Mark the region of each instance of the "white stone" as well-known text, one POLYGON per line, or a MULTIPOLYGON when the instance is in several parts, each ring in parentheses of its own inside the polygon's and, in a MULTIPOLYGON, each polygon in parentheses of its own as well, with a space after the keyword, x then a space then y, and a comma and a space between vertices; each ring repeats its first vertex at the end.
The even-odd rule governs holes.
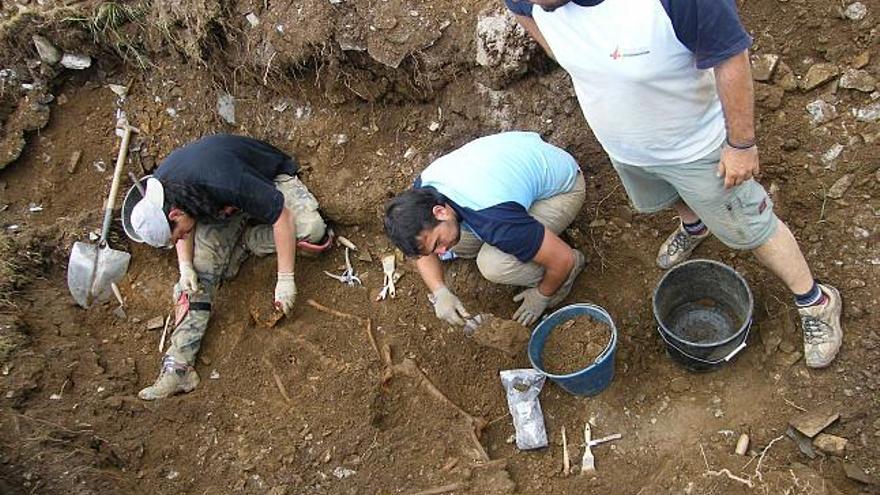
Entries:
POLYGON ((502 13, 491 13, 478 19, 476 30, 476 62, 483 67, 497 67, 505 70, 522 64, 522 58, 526 44, 513 42, 526 36, 524 29, 517 23, 515 19, 505 8, 502 13))
POLYGON ((350 469, 342 466, 339 466, 333 469, 332 475, 338 479, 344 479, 354 475, 356 471, 350 469))
POLYGON ((56 65, 62 58, 62 54, 49 40, 42 36, 38 35, 34 35, 32 39, 41 61, 49 65, 56 65))
POLYGON ((218 96, 217 103, 217 110, 222 119, 229 124, 236 124, 235 115, 235 101, 233 96, 227 93, 223 93, 218 96))
POLYGON ((811 122, 814 124, 822 124, 831 121, 837 116, 837 112, 834 106, 825 101, 820 99, 821 100, 816 100, 806 105, 806 109, 811 116, 811 122))
POLYGON ((836 160, 840 155, 844 149, 844 146, 838 143, 837 143, 822 155, 821 159, 824 164, 829 164, 836 160))
POLYGON ((857 121, 866 122, 874 122, 880 119, 880 102, 875 102, 867 106, 855 110, 853 110, 855 117, 857 121))
POLYGON ((69 69, 80 70, 90 67, 92 62, 91 57, 87 55, 65 53, 60 60, 62 66, 69 69))
POLYGON ((260 21, 257 15, 252 12, 249 12, 245 17, 248 22, 252 28, 259 26, 260 22, 260 21))
POLYGON ((864 18, 867 14, 867 7, 861 2, 854 2, 847 7, 844 11, 845 17, 851 20, 860 20, 864 18))

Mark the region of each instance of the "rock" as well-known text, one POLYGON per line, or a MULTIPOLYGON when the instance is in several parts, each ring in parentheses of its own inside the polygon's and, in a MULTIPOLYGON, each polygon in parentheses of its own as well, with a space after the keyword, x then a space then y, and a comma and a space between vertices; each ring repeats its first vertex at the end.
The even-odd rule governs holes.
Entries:
POLYGON ((847 284, 847 288, 850 289, 857 289, 866 287, 866 282, 860 279, 854 278, 855 279, 850 279, 847 284))
POLYGON ((804 413, 790 420, 789 425, 797 431, 810 438, 814 437, 840 417, 839 413, 833 411, 830 405, 826 405, 815 410, 804 413))
POLYGON ((214 380, 218 380, 220 377, 220 373, 216 370, 212 370, 209 376, 209 379, 214 380))
POLYGON ((81 157, 82 153, 80 150, 75 150, 71 155, 68 160, 68 164, 67 169, 68 173, 72 174, 75 172, 81 157))
POLYGON ((821 156, 821 160, 824 164, 828 165, 835 161, 840 155, 844 149, 844 146, 838 143, 836 143, 828 150, 821 156))
POLYGON ((880 484, 880 481, 876 478, 868 474, 862 469, 852 463, 846 462, 843 465, 845 474, 848 478, 861 483, 871 485, 876 485, 880 484))
POLYGON ((847 69, 840 78, 840 87, 846 89, 853 89, 864 92, 870 92, 874 90, 876 86, 876 79, 865 70, 853 69, 847 69))
POLYGON ((249 24, 252 28, 255 28, 259 26, 260 22, 259 17, 255 14, 252 12, 248 12, 245 16, 246 19, 249 24))
POLYGON ((780 345, 782 343, 781 330, 776 328, 762 330, 760 334, 763 346, 766 354, 769 355, 774 353, 780 345))
POLYGON ((785 92, 783 88, 771 85, 757 83, 755 86, 755 99, 760 107, 775 110, 781 108, 785 92))
POLYGON ((818 63, 813 65, 809 68, 805 77, 801 82, 801 88, 806 91, 811 90, 831 80, 840 72, 836 65, 829 63, 818 63))
POLYGON ((880 100, 865 107, 862 107, 856 110, 853 110, 853 112, 857 121, 866 122, 874 122, 880 119, 880 100))
POLYGON ((854 2, 845 9, 843 13, 846 18, 852 20, 857 21, 863 19, 867 14, 867 7, 861 2, 854 2))
POLYGON ((477 22, 476 31, 476 63, 482 67, 493 68, 506 73, 523 73, 526 69, 525 61, 523 56, 530 43, 524 43, 528 35, 506 8, 499 11, 490 11, 481 15, 477 22))
POLYGON ((235 101, 233 96, 227 93, 223 93, 217 96, 217 110, 222 119, 227 123, 233 125, 236 123, 235 118, 235 101))
POLYGON ((160 329, 164 327, 165 317, 160 315, 153 318, 147 321, 146 326, 146 330, 156 330, 160 329))
POLYGON ((844 454, 848 439, 824 433, 819 433, 813 441, 813 445, 821 451, 827 454, 842 457, 844 454))
POLYGON ((337 466, 332 472, 333 476, 341 480, 352 476, 356 474, 356 471, 342 466, 337 466))
POLYGON ((806 105, 806 109, 811 116, 811 122, 814 124, 823 124, 828 122, 837 117, 837 111, 835 107, 823 100, 819 99, 812 102, 806 105))
POLYGON ((782 351, 788 354, 795 352, 797 349, 793 343, 792 343, 788 340, 781 340, 778 347, 782 351))
POLYGON ((780 148, 785 151, 794 151, 800 148, 801 144, 799 140, 795 138, 787 138, 783 143, 780 148))
POLYGON ((777 66, 779 60, 779 56, 775 54, 752 55, 751 66, 752 76, 755 81, 765 82, 771 80, 777 66))
POLYGON ((677 377, 670 381, 670 387, 674 392, 681 393, 686 391, 690 389, 690 384, 686 377, 677 377))
POLYGON ((32 39, 39 56, 42 62, 48 65, 55 65, 61 60, 62 54, 49 40, 42 36, 38 35, 34 35, 32 39))
POLYGON ((854 57, 851 64, 853 68, 858 69, 862 69, 869 64, 871 55, 870 51, 866 50, 866 51, 862 52, 858 55, 854 57))
POLYGON ((827 197, 833 199, 841 199, 848 189, 852 184, 854 180, 854 174, 846 174, 839 178, 831 187, 826 194, 827 197))
POLYGON ((781 61, 780 61, 776 70, 776 74, 774 78, 774 82, 785 91, 792 91, 798 88, 797 78, 794 73, 788 65, 781 61))
POLYGON ((87 55, 65 53, 60 60, 62 66, 69 69, 82 70, 90 67, 92 62, 91 57, 87 55))
POLYGON ((748 450, 749 442, 749 436, 744 433, 740 435, 735 448, 735 452, 737 455, 744 456, 748 450))

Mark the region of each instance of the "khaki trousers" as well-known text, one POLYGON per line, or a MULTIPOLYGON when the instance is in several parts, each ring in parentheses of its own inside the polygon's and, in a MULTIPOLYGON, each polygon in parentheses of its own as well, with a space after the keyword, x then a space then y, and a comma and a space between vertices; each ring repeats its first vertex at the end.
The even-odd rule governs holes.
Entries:
MULTIPOLYGON (((544 277, 544 268, 534 262, 521 262, 514 256, 506 253, 495 247, 485 243, 471 232, 462 229, 460 242, 452 249, 457 257, 468 259, 476 258, 478 269, 485 278, 494 283, 517 286, 536 287, 544 277)), ((583 174, 579 172, 574 185, 570 191, 534 203, 528 211, 532 216, 547 228, 558 235, 570 225, 579 212, 585 201, 585 182, 583 174)))

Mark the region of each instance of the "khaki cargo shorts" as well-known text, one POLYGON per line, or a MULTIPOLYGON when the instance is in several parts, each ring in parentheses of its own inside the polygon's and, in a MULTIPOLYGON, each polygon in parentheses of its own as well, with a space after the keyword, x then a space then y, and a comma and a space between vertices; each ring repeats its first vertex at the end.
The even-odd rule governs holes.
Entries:
POLYGON ((773 211, 773 203, 763 187, 753 178, 732 189, 725 189, 723 179, 716 176, 717 165, 720 159, 721 147, 700 159, 689 163, 653 166, 634 166, 610 159, 620 178, 634 208, 641 213, 652 213, 669 208, 681 199, 695 212, 717 238, 730 248, 744 250, 754 249, 764 244, 775 232, 778 220, 773 211))

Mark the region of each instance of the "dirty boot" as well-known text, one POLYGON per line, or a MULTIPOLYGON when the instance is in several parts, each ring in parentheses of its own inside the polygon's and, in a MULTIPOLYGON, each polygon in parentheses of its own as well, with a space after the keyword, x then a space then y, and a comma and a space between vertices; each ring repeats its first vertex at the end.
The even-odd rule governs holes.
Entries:
POLYGON ((154 400, 168 397, 178 393, 187 393, 195 389, 199 383, 200 379, 197 373, 193 367, 184 363, 178 363, 172 358, 166 356, 163 362, 162 369, 158 378, 154 384, 141 390, 138 395, 142 400, 154 400))
POLYGON ((678 229, 669 236, 661 246, 658 254, 656 262, 659 267, 663 269, 668 269, 688 259, 693 251, 709 234, 708 228, 702 234, 692 235, 685 230, 684 225, 680 223, 678 229))
POLYGON ((825 297, 825 302, 817 305, 799 308, 804 339, 804 355, 806 365, 811 368, 822 368, 828 366, 835 358, 842 344, 843 333, 840 321, 842 303, 840 294, 833 286, 818 284, 825 297))

